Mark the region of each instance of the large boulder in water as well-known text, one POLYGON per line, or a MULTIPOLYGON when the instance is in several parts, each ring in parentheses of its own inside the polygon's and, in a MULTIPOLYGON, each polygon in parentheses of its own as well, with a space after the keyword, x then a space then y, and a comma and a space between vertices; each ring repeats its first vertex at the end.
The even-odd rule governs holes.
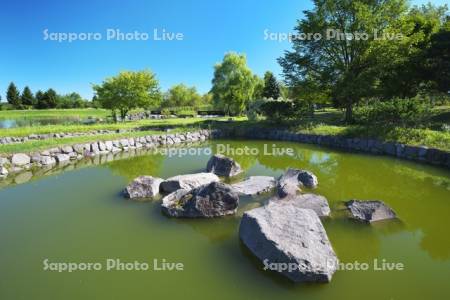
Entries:
POLYGON ((179 189, 183 189, 190 190, 197 187, 214 182, 219 182, 219 177, 212 173, 198 173, 194 174, 188 174, 175 176, 167 179, 161 183, 161 190, 168 193, 171 193, 179 189))
POLYGON ((264 263, 264 269, 277 271, 295 282, 329 282, 338 265, 338 260, 320 220, 316 213, 310 209, 299 208, 292 203, 287 203, 269 202, 266 206, 247 211, 242 218, 239 229, 240 238, 250 251, 264 263))
POLYGON ((289 195, 293 195, 300 191, 300 187, 315 188, 318 184, 318 180, 316 176, 312 172, 304 170, 296 169, 289 168, 284 174, 279 177, 277 184, 277 192, 280 197, 285 197, 289 195))
POLYGON ((370 223, 373 222, 383 220, 396 218, 397 217, 395 212, 383 202, 378 200, 361 201, 359 200, 350 200, 345 203, 353 218, 361 221, 370 223))
POLYGON ((162 199, 162 208, 163 212, 172 217, 197 218, 209 218, 235 214, 239 203, 239 196, 229 185, 218 182, 214 182, 201 186, 191 190, 180 189, 168 195, 162 199))
POLYGON ((154 197, 158 195, 160 190, 160 185, 163 181, 163 179, 155 177, 149 176, 141 176, 136 178, 125 188, 124 192, 125 196, 132 199, 135 198, 141 198, 154 197))
POLYGON ((240 165, 234 160, 225 156, 220 154, 216 154, 210 158, 207 164, 207 172, 211 172, 219 176, 229 177, 237 175, 243 171, 240 165))
POLYGON ((310 209, 314 211, 320 217, 324 217, 329 216, 331 211, 327 200, 324 196, 313 194, 300 194, 296 195, 291 195, 284 198, 274 197, 268 200, 271 202, 276 202, 282 205, 293 205, 299 208, 310 209))
POLYGON ((274 177, 266 176, 252 176, 244 181, 237 183, 231 185, 233 189, 237 192, 242 195, 251 196, 258 195, 262 193, 268 192, 274 189, 276 185, 276 181, 274 177))

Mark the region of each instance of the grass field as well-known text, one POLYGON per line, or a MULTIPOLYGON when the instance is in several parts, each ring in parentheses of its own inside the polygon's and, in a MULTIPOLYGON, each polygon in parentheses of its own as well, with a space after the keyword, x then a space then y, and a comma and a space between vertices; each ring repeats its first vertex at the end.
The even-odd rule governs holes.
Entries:
MULTIPOLYGON (((95 140, 115 139, 125 136, 138 136, 161 132, 155 130, 163 128, 172 128, 179 131, 189 130, 193 128, 213 126, 240 127, 259 126, 275 128, 286 128, 294 132, 327 135, 338 135, 351 137, 374 138, 383 141, 395 141, 410 145, 421 145, 450 151, 450 131, 441 128, 450 125, 450 106, 436 108, 428 127, 423 128, 379 127, 370 127, 354 125, 344 125, 343 120, 343 112, 336 109, 328 109, 316 111, 315 116, 281 124, 271 123, 267 121, 248 121, 245 117, 233 118, 233 122, 224 122, 228 117, 210 119, 196 118, 178 118, 159 120, 128 121, 121 123, 101 123, 89 125, 54 125, 22 127, 5 129, 0 129, 0 136, 25 136, 34 133, 82 132, 104 129, 110 130, 139 128, 144 131, 91 136, 34 141, 18 144, 0 145, 0 153, 30 152, 65 144, 70 144, 95 140)), ((106 116, 109 111, 87 109, 83 110, 55 110, 33 111, 0 111, 0 116, 7 116, 13 118, 18 115, 27 117, 40 116, 48 116, 58 114, 62 116, 95 116, 106 116)))
MULTIPOLYGON (((33 133, 37 134, 69 132, 84 132, 98 130, 110 130, 125 129, 144 128, 175 127, 193 126, 211 119, 197 118, 169 118, 171 119, 153 120, 130 121, 115 123, 101 123, 86 125, 55 125, 33 126, 10 128, 0 128, 0 137, 11 136, 27 136, 33 133)), ((225 120, 228 118, 214 118, 214 120, 225 120)))
POLYGON ((44 110, 8 110, 0 111, 0 119, 7 119, 30 118, 59 118, 70 117, 85 118, 90 117, 101 118, 105 118, 111 114, 109 110, 101 109, 46 109, 44 110))

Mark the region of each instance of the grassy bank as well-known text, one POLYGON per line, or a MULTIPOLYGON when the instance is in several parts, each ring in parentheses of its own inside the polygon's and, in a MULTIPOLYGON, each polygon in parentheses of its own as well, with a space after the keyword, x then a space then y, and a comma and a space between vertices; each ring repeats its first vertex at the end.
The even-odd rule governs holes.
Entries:
POLYGON ((77 118, 86 118, 90 117, 101 118, 105 118, 111 114, 109 110, 101 109, 45 109, 41 110, 8 110, 0 111, 0 119, 10 119, 33 118, 62 118, 66 117, 77 118))
MULTIPOLYGON (((30 141, 25 143, 15 144, 0 145, 0 154, 8 154, 22 152, 29 153, 31 152, 44 150, 59 146, 76 144, 81 143, 87 143, 95 141, 99 141, 114 140, 122 138, 137 137, 151 135, 166 134, 166 132, 157 131, 151 130, 146 131, 142 131, 123 133, 111 134, 107 134, 92 136, 87 136, 53 139, 30 141)), ((177 128, 170 131, 170 133, 173 133, 189 131, 187 128, 177 128)))
POLYGON ((422 145, 443 150, 450 151, 450 131, 441 129, 449 123, 450 113, 449 107, 441 107, 434 113, 430 127, 418 128, 386 127, 375 126, 371 127, 354 125, 346 125, 342 122, 343 116, 341 110, 331 109, 317 111, 313 117, 282 123, 272 123, 265 120, 255 121, 249 121, 244 117, 236 118, 230 123, 227 118, 204 119, 200 118, 179 118, 159 120, 150 120, 132 121, 120 123, 102 123, 90 125, 58 125, 36 126, 5 129, 0 129, 0 136, 24 136, 34 133, 81 132, 104 129, 111 130, 138 128, 143 131, 102 135, 31 141, 19 144, 0 145, 0 153, 27 152, 44 149, 65 144, 72 144, 100 140, 115 139, 126 136, 139 136, 158 133, 157 128, 172 128, 176 131, 192 130, 200 127, 205 128, 234 128, 238 129, 259 128, 272 128, 285 129, 299 133, 342 136, 349 137, 371 138, 383 141, 391 141, 411 145, 422 145))
MULTIPOLYGON (((39 134, 69 132, 84 132, 98 130, 116 130, 120 129, 151 128, 180 127, 189 126, 194 126, 204 122, 208 122, 209 119, 199 118, 170 118, 172 119, 154 120, 150 120, 130 121, 115 123, 102 123, 86 125, 82 125, 78 124, 74 125, 55 125, 33 126, 10 128, 4 128, 0 129, 0 137, 11 136, 27 136, 31 134, 39 134)), ((213 120, 224 120, 227 118, 217 118, 213 120)))

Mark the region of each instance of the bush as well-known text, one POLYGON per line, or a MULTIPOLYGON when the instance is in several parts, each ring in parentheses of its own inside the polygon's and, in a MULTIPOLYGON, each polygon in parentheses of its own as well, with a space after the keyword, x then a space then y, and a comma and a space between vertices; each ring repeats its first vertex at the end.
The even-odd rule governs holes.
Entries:
POLYGON ((430 106, 427 101, 419 98, 403 99, 397 99, 399 98, 384 102, 378 101, 365 106, 360 106, 355 109, 354 114, 354 119, 356 123, 366 125, 377 125, 390 126, 394 125, 415 127, 423 123, 430 115, 430 106))
POLYGON ((261 112, 266 116, 268 120, 280 122, 291 118, 294 110, 294 103, 291 101, 284 101, 270 100, 261 105, 261 112))
POLYGON ((280 122, 289 120, 294 119, 299 119, 303 117, 309 115, 313 115, 314 111, 313 105, 307 101, 298 99, 294 101, 290 100, 270 100, 261 105, 261 112, 270 120, 280 122))
POLYGON ((197 114, 197 112, 192 110, 179 110, 181 111, 177 111, 176 114, 179 117, 185 118, 188 117, 195 117, 197 114))
POLYGON ((261 114, 262 114, 262 109, 261 107, 268 101, 266 100, 263 99, 259 100, 255 100, 250 102, 246 111, 246 115, 249 121, 255 121, 259 119, 261 114))
POLYGON ((166 117, 170 117, 171 115, 171 114, 170 110, 166 109, 162 109, 161 111, 161 115, 166 117))

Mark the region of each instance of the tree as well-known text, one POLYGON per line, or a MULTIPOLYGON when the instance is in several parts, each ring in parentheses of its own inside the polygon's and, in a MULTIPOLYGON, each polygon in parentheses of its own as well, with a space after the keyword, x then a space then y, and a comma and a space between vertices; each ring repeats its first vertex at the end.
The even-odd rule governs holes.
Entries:
POLYGON ((425 54, 425 72, 427 79, 433 83, 432 89, 433 89, 446 94, 450 92, 450 17, 447 17, 446 21, 438 32, 431 36, 430 41, 430 45, 425 54))
POLYGON ((51 108, 56 108, 57 104, 57 100, 58 96, 55 90, 54 90, 50 88, 44 94, 44 99, 46 106, 46 108, 53 109, 51 108))
POLYGON ((86 107, 86 102, 78 93, 74 92, 72 92, 72 93, 64 95, 58 95, 57 103, 57 107, 60 108, 81 108, 86 107))
POLYGON ((20 109, 21 107, 21 101, 19 92, 17 88, 13 82, 11 82, 8 87, 6 97, 9 104, 13 106, 12 107, 16 109, 20 109))
POLYGON ((159 104, 160 98, 159 86, 158 81, 153 73, 148 70, 134 72, 128 71, 120 72, 117 76, 105 79, 100 85, 92 85, 97 97, 97 98, 104 108, 111 109, 113 116, 115 116, 118 110, 123 121, 129 110, 140 107, 144 108, 153 105, 159 104))
POLYGON ((32 107, 34 104, 35 100, 33 94, 28 86, 26 86, 23 91, 21 97, 22 106, 23 105, 28 107, 32 107))
POLYGON ((263 97, 267 98, 267 99, 271 98, 277 100, 280 96, 280 87, 275 77, 272 72, 268 71, 267 71, 264 76, 264 82, 263 97))
POLYGON ((196 107, 201 104, 201 97, 198 93, 195 87, 188 87, 183 84, 178 84, 171 87, 166 94, 164 100, 162 104, 163 107, 172 107, 191 106, 196 107))
POLYGON ((251 100, 258 100, 263 98, 264 97, 263 94, 265 86, 264 80, 258 76, 256 75, 254 75, 254 90, 253 95, 251 100))
POLYGON ((380 75, 379 82, 376 88, 376 95, 382 99, 387 100, 396 97, 404 98, 411 97, 415 97, 419 92, 438 89, 440 78, 446 78, 445 74, 440 74, 441 67, 446 65, 448 61, 448 49, 449 44, 448 39, 449 36, 445 37, 445 30, 443 24, 444 17, 447 10, 447 7, 437 7, 430 4, 419 7, 413 7, 403 18, 401 24, 405 29, 401 31, 405 39, 400 43, 388 43, 388 41, 380 41, 379 43, 384 50, 382 55, 378 56, 378 66, 380 75), (445 58, 445 52, 447 52, 447 58, 445 58))
POLYGON ((320 33, 322 38, 293 39, 293 51, 288 51, 278 60, 282 67, 286 83, 291 87, 298 87, 298 91, 302 92, 304 87, 335 101, 336 105, 346 109, 346 121, 352 121, 353 106, 363 98, 372 95, 378 78, 380 62, 379 57, 385 59, 385 63, 397 59, 391 55, 397 49, 395 45, 405 42, 393 40, 382 42, 376 41, 374 32, 381 36, 388 33, 395 38, 402 28, 401 21, 407 10, 406 0, 314 0, 315 7, 311 10, 304 12, 306 18, 298 21, 296 28, 299 34, 312 33, 320 33), (368 35, 363 38, 356 38, 356 33, 364 33, 368 35), (351 38, 348 34, 353 34, 355 38, 351 38))
POLYGON ((45 109, 47 104, 46 104, 45 100, 45 96, 43 92, 40 90, 38 90, 35 95, 36 100, 35 104, 35 108, 40 109, 45 109))
POLYGON ((234 115, 241 114, 249 100, 252 98, 255 84, 253 75, 250 69, 248 68, 245 55, 243 55, 231 52, 225 55, 222 62, 216 65, 212 82, 213 87, 211 91, 215 102, 218 107, 225 110, 228 115, 232 114, 234 115))

